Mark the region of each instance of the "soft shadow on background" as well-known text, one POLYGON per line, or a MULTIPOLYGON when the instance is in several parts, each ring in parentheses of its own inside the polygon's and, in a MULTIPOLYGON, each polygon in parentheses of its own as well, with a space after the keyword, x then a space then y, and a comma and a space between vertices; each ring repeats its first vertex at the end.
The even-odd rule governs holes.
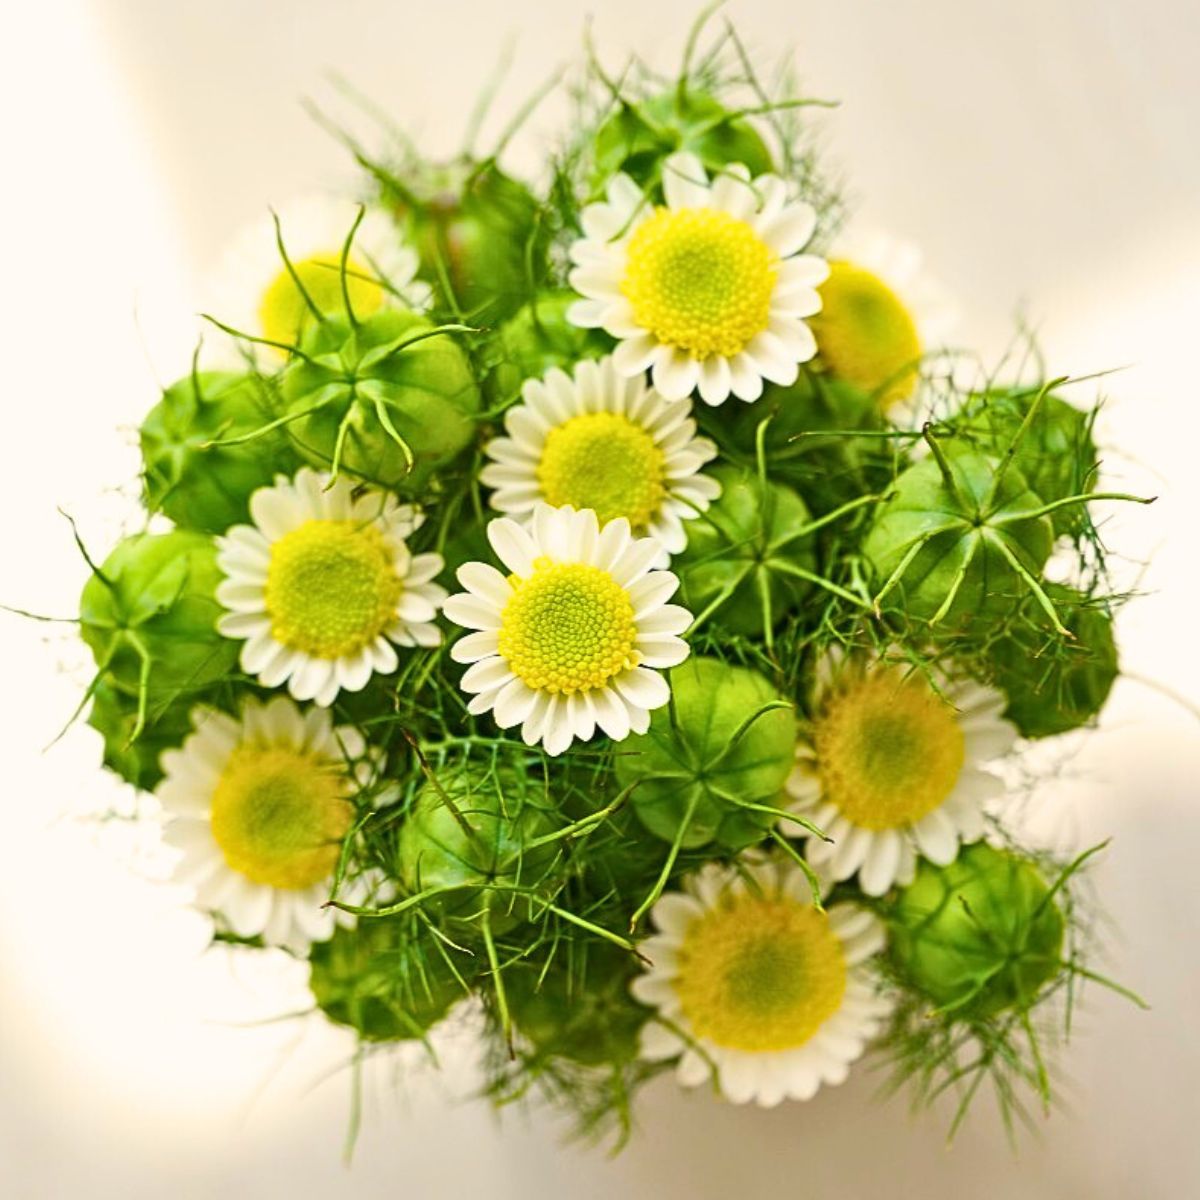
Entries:
MULTIPOLYGON (((469 1063, 451 1049, 448 1079, 395 1063, 369 1072, 363 1129, 352 1171, 339 1158, 349 1115, 348 1040, 316 1021, 271 1021, 304 1004, 304 970, 280 958, 203 955, 206 925, 160 884, 155 831, 88 816, 130 802, 98 769, 99 739, 82 727, 42 753, 79 698, 84 661, 67 627, 34 627, 0 614, 5 778, 0 853, 0 1193, 7 1197, 414 1197, 766 1197, 784 1189, 817 1200, 885 1196, 1166 1200, 1200 1194, 1197 891, 1200 834, 1198 725, 1158 691, 1132 679, 1119 683, 1098 736, 1066 747, 1060 778, 1043 788, 1031 820, 1046 839, 1115 842, 1095 872, 1096 893, 1117 924, 1107 968, 1151 999, 1150 1014, 1093 991, 1061 1068, 1065 1107, 1014 1157, 985 1107, 946 1152, 944 1113, 913 1123, 900 1101, 877 1107, 870 1071, 804 1105, 760 1113, 655 1085, 644 1098, 640 1135, 618 1160, 562 1146, 552 1125, 459 1102, 473 1087, 469 1063)), ((477 90, 514 34, 515 68, 486 128, 494 136, 524 97, 560 63, 578 58, 585 15, 609 63, 631 49, 672 68, 696 5, 676 2, 305 0, 97 0, 28 5, 10 15, 0 54, 6 153, 2 311, 4 468, 0 473, 0 602, 69 615, 85 573, 56 504, 101 548, 116 536, 138 467, 131 433, 162 380, 185 369, 200 282, 227 238, 266 204, 351 177, 344 155, 300 110, 302 95, 338 106, 326 72, 335 68, 387 107, 437 155, 453 151, 477 90)), ((1200 320, 1199 18, 1193 0, 1014 0, 1002 6, 971 0, 743 0, 728 7, 752 48, 769 56, 792 44, 809 92, 845 102, 823 121, 826 145, 866 220, 922 243, 930 265, 962 298, 968 340, 995 356, 1006 346, 1019 310, 1036 326, 1054 373, 1126 368, 1104 381, 1110 476, 1162 497, 1151 509, 1113 514, 1109 541, 1152 560, 1119 630, 1129 670, 1171 688, 1196 695, 1197 331, 1200 320)), ((547 105, 508 164, 533 169, 561 113, 547 105)))

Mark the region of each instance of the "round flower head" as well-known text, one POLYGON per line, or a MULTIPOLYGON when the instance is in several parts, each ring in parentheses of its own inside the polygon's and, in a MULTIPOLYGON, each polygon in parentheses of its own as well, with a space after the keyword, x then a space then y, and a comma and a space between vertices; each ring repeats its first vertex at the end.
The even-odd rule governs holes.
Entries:
MULTIPOLYGON (((322 314, 344 314, 347 294, 356 318, 365 318, 391 305, 424 309, 430 298, 429 285, 415 279, 419 260, 387 213, 368 207, 356 229, 360 206, 342 199, 310 197, 287 206, 278 212, 278 230, 270 214, 238 235, 222 259, 212 290, 212 314, 237 331, 292 347, 316 319, 313 309, 322 314), (355 233, 346 258, 344 295, 342 276, 343 250, 353 228, 355 233), (281 239, 288 262, 278 248, 281 239)), ((281 355, 284 351, 260 346, 264 356, 281 355)))
MULTIPOLYGON (((197 904, 224 917, 235 934, 242 937, 262 936, 267 943, 299 951, 332 935, 336 923, 353 924, 353 916, 333 908, 325 908, 344 839, 354 820, 353 796, 374 773, 362 737, 354 728, 334 728, 329 712, 316 708, 304 712, 284 696, 263 705, 248 699, 238 719, 203 707, 193 713, 194 730, 180 748, 162 754, 164 776, 155 793, 168 817, 165 840, 182 852, 175 876, 194 887, 197 904)), ((340 897, 353 903, 365 900, 369 885, 362 876, 342 889, 340 897)))
POLYGON ((749 402, 762 394, 764 379, 787 386, 797 380, 798 364, 813 358, 817 343, 804 321, 820 309, 817 287, 829 272, 823 258, 798 253, 811 238, 816 217, 809 204, 789 201, 786 183, 771 174, 751 179, 748 169, 735 163, 711 183, 696 156, 679 152, 665 161, 662 180, 665 204, 655 207, 628 177, 619 173, 608 185, 607 200, 587 207, 582 216, 584 236, 571 246, 571 286, 585 298, 574 305, 568 315, 577 325, 602 328, 622 341, 613 355, 618 371, 631 376, 650 369, 655 387, 670 400, 686 397, 696 389, 707 404, 722 404, 731 394, 749 402))
POLYGON ((961 843, 978 840, 984 832, 984 805, 1003 791, 1002 781, 978 765, 1008 752, 1017 736, 1014 727, 1000 716, 1007 702, 999 692, 969 680, 938 677, 936 691, 924 674, 882 662, 848 658, 831 651, 819 664, 811 718, 801 726, 794 769, 787 786, 794 812, 811 820, 831 841, 809 836, 805 856, 819 873, 835 882, 855 876, 865 895, 880 896, 894 884, 912 883, 918 854, 941 866, 954 861, 961 843))
POLYGON ((411 554, 404 540, 424 522, 420 513, 386 493, 359 490, 343 476, 330 485, 328 477, 305 467, 291 481, 281 475, 274 486, 257 490, 250 499, 252 526, 236 526, 220 541, 217 562, 227 577, 217 590, 217 599, 228 611, 218 622, 218 630, 230 638, 245 638, 240 666, 267 688, 286 684, 294 698, 329 706, 340 690, 361 691, 373 672, 391 673, 399 663, 393 646, 437 646, 441 635, 433 621, 446 590, 432 581, 444 565, 440 554, 411 554))
POLYGON ((600 528, 595 511, 540 505, 527 528, 506 517, 488 523, 489 543, 510 574, 478 562, 464 564, 457 577, 467 590, 446 600, 444 615, 473 632, 452 645, 451 658, 471 665, 461 683, 473 696, 468 710, 475 715, 491 710, 500 728, 518 726, 527 745, 541 743, 551 756, 564 752, 574 739, 589 740, 597 727, 617 741, 648 728, 650 711, 667 703, 670 688, 658 671, 684 661, 689 649, 678 635, 691 623, 691 613, 666 602, 679 585, 673 573, 650 569, 662 550, 654 538, 633 538, 628 520, 620 517, 600 528))
POLYGON ((809 1100, 822 1084, 839 1085, 876 1032, 890 1005, 877 992, 869 961, 885 943, 882 925, 872 914, 852 904, 836 903, 823 912, 814 907, 809 881, 796 865, 763 860, 743 863, 741 871, 710 863, 686 881, 684 891, 665 894, 651 912, 657 932, 638 947, 653 965, 631 985, 635 998, 657 1010, 662 1021, 650 1020, 642 1031, 641 1057, 654 1061, 678 1057, 677 1078, 687 1087, 703 1083, 714 1070, 720 1091, 735 1103, 777 1104, 785 1098, 809 1100))
POLYGON ((943 347, 957 320, 948 292, 924 273, 919 248, 878 233, 863 233, 842 238, 829 258, 829 276, 820 287, 821 311, 811 319, 820 362, 837 377, 868 393, 877 395, 882 406, 889 409, 915 399, 922 356, 943 347))
POLYGON ((595 510, 600 524, 625 516, 635 534, 650 534, 662 544, 666 556, 683 550, 687 541, 682 522, 704 511, 721 490, 718 482, 697 472, 718 453, 715 444, 697 435, 689 401, 667 401, 640 378, 623 378, 610 359, 580 361, 571 376, 556 368, 539 380, 527 380, 522 390, 523 401, 505 414, 506 437, 494 438, 485 448, 492 461, 481 473, 481 482, 493 488, 492 507, 518 517, 530 515, 539 502, 595 510))

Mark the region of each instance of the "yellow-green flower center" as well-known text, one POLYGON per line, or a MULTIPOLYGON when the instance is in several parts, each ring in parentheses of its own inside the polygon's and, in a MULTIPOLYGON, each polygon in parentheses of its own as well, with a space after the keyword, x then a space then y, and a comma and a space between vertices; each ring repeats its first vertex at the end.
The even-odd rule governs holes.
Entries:
POLYGON ((674 985, 691 1032, 721 1047, 748 1052, 782 1051, 804 1045, 841 1005, 846 983, 846 965, 841 943, 824 913, 785 895, 746 893, 727 893, 714 908, 690 925, 679 948, 674 985))
POLYGON ((265 591, 265 605, 274 639, 284 645, 326 660, 351 655, 369 644, 394 621, 403 586, 392 552, 377 525, 340 520, 312 519, 289 532, 272 544, 265 591))
POLYGON ((833 374, 867 392, 878 392, 884 407, 911 396, 916 382, 922 348, 915 321, 896 294, 876 275, 844 260, 831 260, 829 277, 819 288, 823 309, 809 320, 822 360, 833 374))
POLYGON ((661 207, 635 230, 628 244, 625 274, 620 288, 632 305, 636 323, 664 344, 673 346, 698 359, 735 356, 768 326, 771 300, 777 276, 775 255, 749 224, 717 208, 671 209, 661 207))
POLYGON ((577 563, 557 563, 541 558, 529 578, 510 578, 513 592, 502 613, 498 651, 518 678, 535 690, 567 694, 604 687, 613 677, 638 664, 633 606, 628 594, 606 571, 594 566, 577 563))
POLYGON ((601 525, 617 517, 626 516, 635 530, 643 530, 659 510, 666 495, 663 454, 650 434, 623 414, 601 412, 575 416, 548 433, 536 474, 545 500, 555 506, 569 504, 578 509, 594 509, 601 525))
MULTIPOLYGON (((284 266, 265 290, 260 301, 258 315, 263 337, 273 341, 294 345, 315 318, 290 272, 284 266)), ((344 313, 341 273, 341 250, 320 254, 292 263, 293 270, 316 309, 323 314, 344 313)), ((375 280, 370 269, 350 258, 346 262, 346 288, 356 317, 369 317, 382 308, 386 294, 382 285, 375 280)))
POLYGON ((815 720, 812 731, 823 795, 853 824, 875 831, 910 825, 938 808, 954 790, 964 762, 964 738, 953 707, 936 694, 921 675, 904 676, 894 668, 880 668, 861 676, 853 674, 835 690, 815 720))
POLYGON ((247 743, 236 747, 220 777, 212 798, 211 831, 229 867, 256 883, 283 889, 301 889, 317 883, 331 875, 339 857, 341 841, 352 824, 353 808, 345 796, 348 780, 342 768, 313 754, 281 745, 247 743))

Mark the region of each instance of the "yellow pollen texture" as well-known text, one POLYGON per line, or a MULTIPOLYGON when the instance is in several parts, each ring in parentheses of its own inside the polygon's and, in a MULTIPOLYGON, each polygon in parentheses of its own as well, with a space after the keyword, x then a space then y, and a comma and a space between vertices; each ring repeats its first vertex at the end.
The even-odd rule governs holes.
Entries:
POLYGON ((531 688, 552 693, 570 694, 604 687, 613 677, 638 664, 633 606, 626 591, 603 569, 581 563, 557 563, 541 558, 528 578, 511 577, 513 592, 502 614, 499 635, 499 652, 515 675, 531 688))
POLYGON ((265 605, 275 641, 319 658, 332 659, 354 654, 371 642, 394 621, 403 583, 396 570, 394 555, 377 526, 349 521, 316 519, 305 522, 272 544, 265 591, 265 605))
POLYGON ((624 515, 636 530, 643 530, 659 510, 666 495, 664 455, 647 431, 620 413, 600 412, 575 416, 548 433, 536 474, 545 500, 555 506, 569 504, 578 509, 593 508, 601 525, 624 515))
POLYGON ((342 839, 352 824, 353 807, 345 797, 347 778, 342 769, 309 753, 281 745, 246 743, 235 749, 219 779, 212 798, 211 829, 229 867, 254 882, 281 889, 302 889, 326 879, 336 867, 342 839))
POLYGON ((835 375, 867 392, 879 391, 881 403, 886 406, 909 397, 915 387, 922 347, 914 320, 895 293, 875 275, 848 262, 837 260, 830 262, 830 276, 818 289, 822 299, 822 310, 809 319, 822 360, 835 375))
MULTIPOLYGON (((260 326, 266 339, 291 344, 316 320, 291 274, 284 266, 263 293, 258 312, 260 326)), ((341 279, 341 251, 336 250, 291 263, 293 269, 313 305, 323 314, 339 314, 345 311, 341 279)), ((367 317, 382 309, 385 297, 385 290, 372 276, 370 269, 351 258, 346 262, 346 287, 355 317, 367 317)))
POLYGON ((833 692, 813 724, 812 735, 823 794, 853 824, 876 831, 908 826, 940 807, 953 791, 964 764, 965 743, 953 707, 936 694, 923 677, 884 667, 862 675, 852 674, 833 692))
POLYGON ((717 208, 659 209, 636 229, 629 242, 622 291, 633 306, 635 321, 661 342, 702 360, 712 356, 734 357, 741 352, 769 323, 771 301, 777 276, 775 255, 749 224, 717 208))
POLYGON ((679 948, 674 986, 693 1035, 725 1048, 750 1052, 784 1051, 804 1045, 840 1007, 846 986, 846 965, 841 942, 830 926, 826 915, 785 895, 729 892, 715 907, 690 925, 679 948))

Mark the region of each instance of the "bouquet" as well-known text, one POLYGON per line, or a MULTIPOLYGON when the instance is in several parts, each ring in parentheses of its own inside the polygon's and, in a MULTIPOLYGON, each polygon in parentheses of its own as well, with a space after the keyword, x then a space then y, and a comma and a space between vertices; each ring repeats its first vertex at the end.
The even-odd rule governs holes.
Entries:
POLYGON ((140 426, 146 523, 94 566, 81 598, 79 625, 97 668, 86 698, 108 768, 145 793, 217 942, 307 959, 313 1006, 376 1052, 424 1042, 453 1015, 482 1048, 489 1097, 499 1105, 536 1094, 571 1113, 585 1132, 629 1131, 635 1091, 661 1072, 737 1103, 803 1100, 841 1081, 868 1050, 920 1104, 955 1093, 955 1125, 986 1081, 1008 1122, 1051 1100, 1051 1059, 1084 981, 1103 985, 1083 881, 1094 847, 1068 858, 1023 846, 1015 814, 1033 800, 1020 755, 1028 743, 1093 724, 1119 671, 1112 620, 1119 601, 1094 518, 1100 503, 1140 499, 1101 490, 1094 418, 1032 354, 989 371, 948 341, 944 298, 906 247, 854 230, 815 152, 807 101, 784 74, 765 82, 729 26, 705 48, 699 26, 673 79, 633 61, 616 77, 592 59, 566 92, 573 119, 539 180, 518 182, 490 154, 431 164, 400 134, 376 151, 338 129, 364 173, 359 194, 284 208, 240 238, 218 276, 226 286, 193 362, 140 426))

